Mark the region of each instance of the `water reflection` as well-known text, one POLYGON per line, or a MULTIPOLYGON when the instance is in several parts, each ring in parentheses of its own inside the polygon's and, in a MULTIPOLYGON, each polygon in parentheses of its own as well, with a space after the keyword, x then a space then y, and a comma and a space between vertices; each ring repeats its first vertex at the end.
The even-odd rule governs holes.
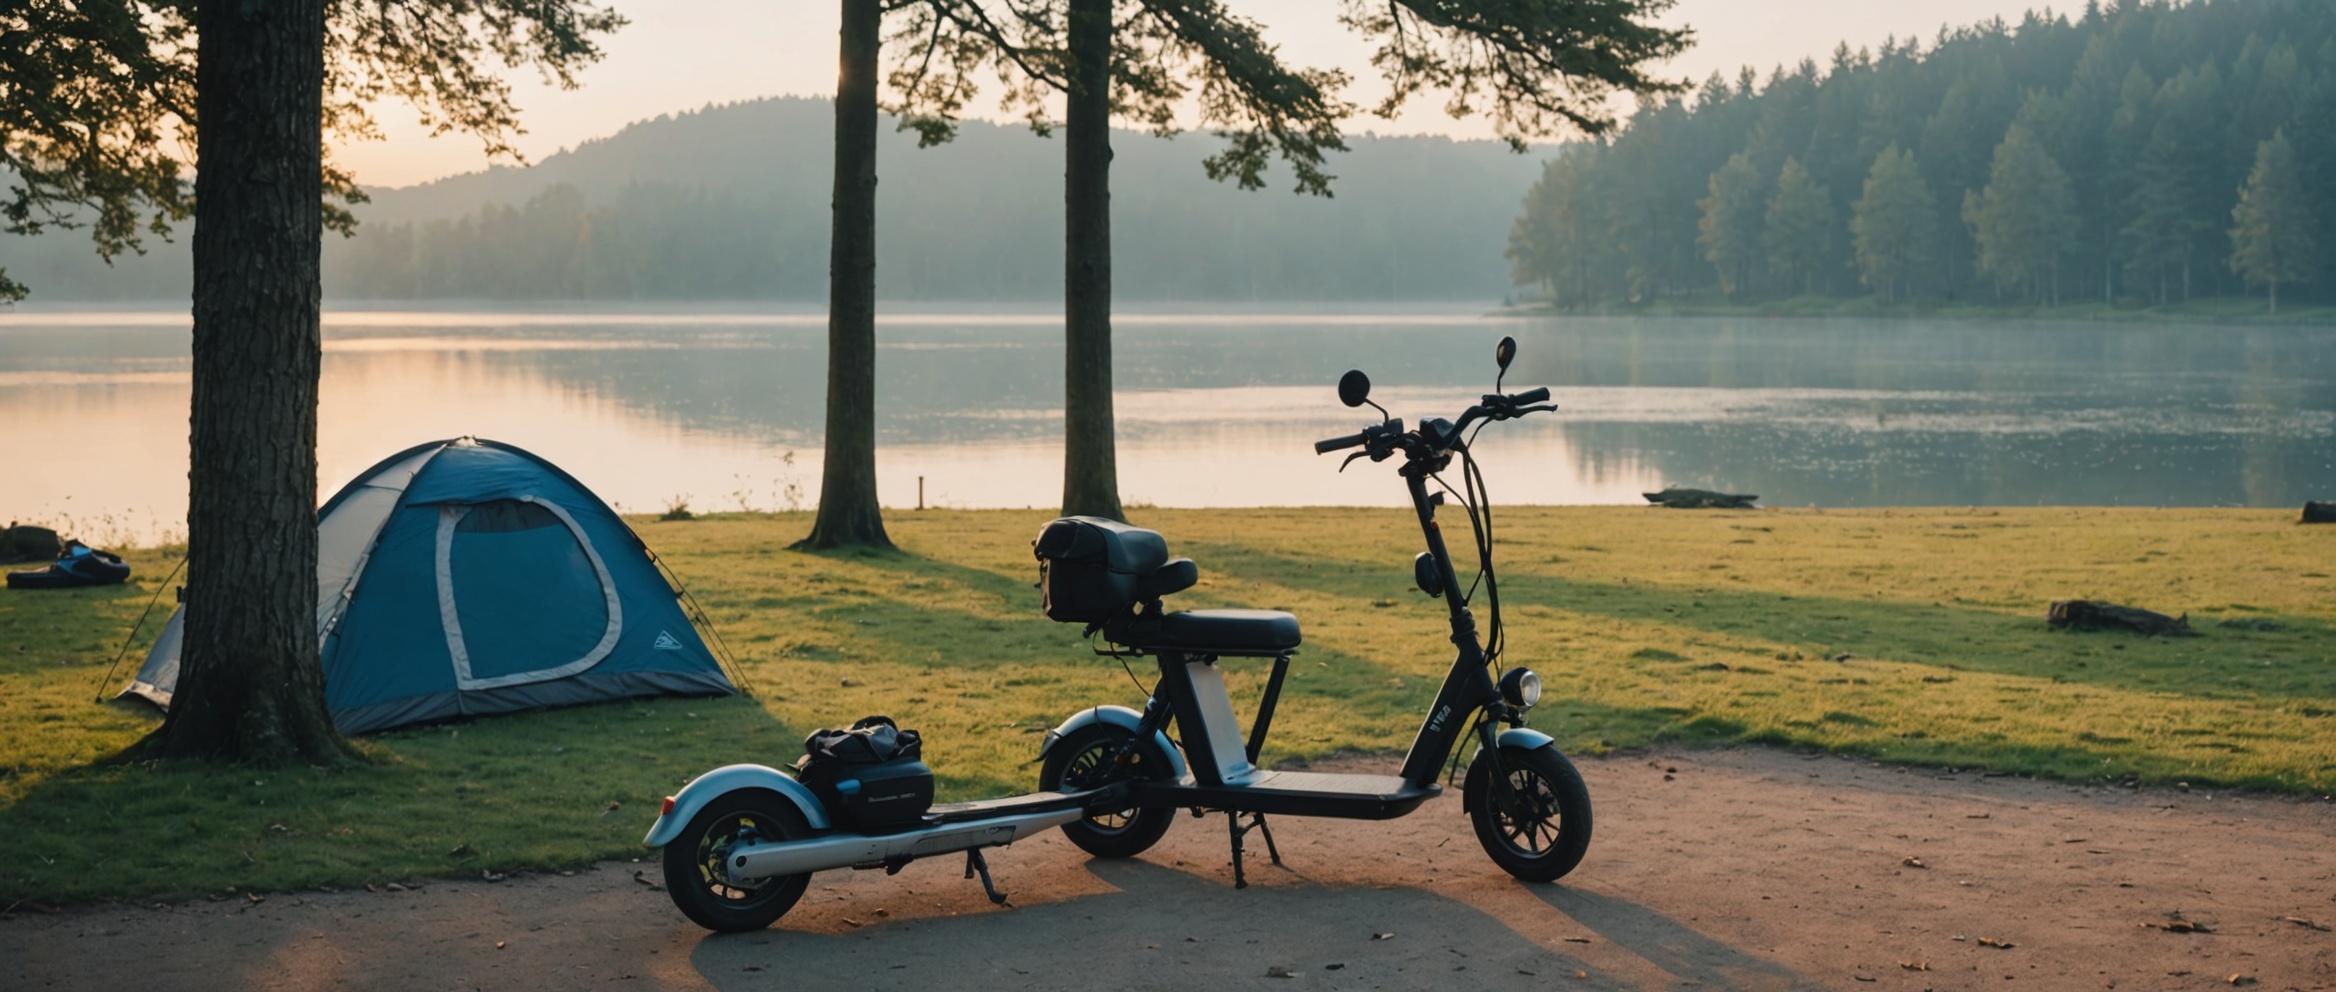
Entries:
MULTIPOLYGON (((1562 415, 1498 427, 1482 446, 1495 495, 1509 503, 1629 502, 1666 482, 1760 493, 1769 503, 1837 505, 2000 504, 2287 505, 2336 492, 2336 331, 1832 321, 1501 320, 1411 310, 1400 313, 1126 315, 1116 322, 1123 496, 1161 505, 1395 504, 1402 491, 1378 469, 1337 474, 1307 443, 1358 426, 1330 389, 1344 368, 1365 367, 1381 386, 1376 395, 1400 416, 1452 415, 1489 385, 1491 343, 1506 332, 1522 341, 1511 385, 1551 384, 1562 415)), ((383 455, 420 440, 469 433, 511 441, 552 458, 627 510, 810 506, 816 499, 824 381, 824 316, 783 310, 736 312, 361 312, 329 314, 320 417, 322 475, 326 492, 383 455)), ((0 516, 58 521, 99 539, 150 538, 176 529, 185 498, 187 328, 183 314, 18 312, 0 315, 0 450, 24 454, 0 479, 0 516)), ((1050 506, 1059 495, 1061 342, 1052 316, 1008 313, 887 315, 879 329, 879 490, 886 504, 936 506, 1050 506)))

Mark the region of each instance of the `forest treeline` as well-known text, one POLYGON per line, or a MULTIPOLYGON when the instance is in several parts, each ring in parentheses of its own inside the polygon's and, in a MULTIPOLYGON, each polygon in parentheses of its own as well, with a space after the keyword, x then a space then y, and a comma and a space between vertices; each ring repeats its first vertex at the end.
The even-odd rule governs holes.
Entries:
POLYGON ((2123 0, 2087 4, 2077 17, 2031 13, 2014 26, 2000 21, 1861 51, 1838 48, 1824 69, 1811 60, 1767 75, 1714 76, 1689 97, 1644 104, 1612 141, 1571 144, 1545 167, 1513 225, 1508 253, 1518 285, 1538 285, 1561 307, 1719 295, 1738 301, 1807 295, 2052 304, 2081 299, 2136 306, 2257 290, 2273 299, 2296 285, 2324 299, 2336 294, 2336 4, 2322 0, 2123 0))
MULTIPOLYGON (((772 98, 659 117, 523 168, 500 168, 400 189, 372 189, 353 239, 327 238, 323 290, 335 299, 823 300, 826 293, 834 111, 825 99, 772 98)), ((1333 198, 1291 195, 1291 176, 1268 171, 1268 189, 1249 192, 1207 179, 1200 161, 1222 143, 1206 133, 1163 139, 1125 131, 1113 134, 1115 295, 1130 301, 1419 300, 1499 301, 1509 290, 1502 238, 1541 161, 1493 141, 1461 142, 1432 137, 1349 137, 1353 151, 1332 157, 1333 198)), ((1027 301, 1060 299, 1063 275, 1063 145, 1017 126, 972 121, 947 145, 919 150, 914 135, 883 128, 879 158, 878 271, 879 297, 898 300, 1027 301)), ((44 299, 184 298, 188 263, 183 239, 106 268, 71 234, 0 239, 0 262, 44 299)))

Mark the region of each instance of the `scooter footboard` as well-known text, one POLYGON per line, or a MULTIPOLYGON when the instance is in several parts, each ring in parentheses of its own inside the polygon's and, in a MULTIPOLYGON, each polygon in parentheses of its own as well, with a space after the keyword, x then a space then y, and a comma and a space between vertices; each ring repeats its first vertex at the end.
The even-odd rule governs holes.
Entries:
POLYGON ((737 878, 768 878, 837 868, 878 865, 979 848, 1002 846, 1073 821, 1084 815, 1082 809, 1070 808, 956 824, 947 824, 894 834, 874 835, 842 833, 802 840, 750 844, 733 850, 728 873, 737 878))
POLYGON ((779 770, 755 764, 736 764, 717 768, 696 778, 668 800, 668 804, 643 840, 644 847, 660 847, 674 840, 697 813, 717 797, 741 789, 763 789, 777 793, 797 806, 807 825, 815 831, 825 831, 832 826, 824 806, 810 789, 779 770))

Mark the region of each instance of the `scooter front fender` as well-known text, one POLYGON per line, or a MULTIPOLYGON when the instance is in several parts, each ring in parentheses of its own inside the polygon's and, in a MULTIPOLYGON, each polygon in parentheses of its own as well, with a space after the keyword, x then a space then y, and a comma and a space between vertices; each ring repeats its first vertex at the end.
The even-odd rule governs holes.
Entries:
POLYGON ((660 847, 674 840, 695 815, 716 797, 742 789, 761 789, 774 792, 796 805, 808 825, 815 831, 826 831, 831 825, 824 806, 810 789, 779 770, 755 764, 734 764, 717 768, 694 779, 672 798, 672 807, 655 821, 643 841, 645 847, 660 847))
MULTIPOLYGON (((1039 751, 1041 761, 1058 741, 1079 730, 1098 723, 1113 725, 1134 733, 1139 730, 1143 714, 1130 708, 1112 705, 1095 706, 1081 711, 1047 733, 1039 751)), ((1154 731, 1154 742, 1159 752, 1164 755, 1173 773, 1172 780, 1180 781, 1187 777, 1188 771, 1182 754, 1162 731, 1154 731)))
POLYGON ((1502 747, 1514 747, 1526 750, 1531 750, 1553 744, 1554 740, 1551 736, 1537 730, 1521 727, 1513 727, 1501 731, 1496 738, 1498 745, 1502 747))

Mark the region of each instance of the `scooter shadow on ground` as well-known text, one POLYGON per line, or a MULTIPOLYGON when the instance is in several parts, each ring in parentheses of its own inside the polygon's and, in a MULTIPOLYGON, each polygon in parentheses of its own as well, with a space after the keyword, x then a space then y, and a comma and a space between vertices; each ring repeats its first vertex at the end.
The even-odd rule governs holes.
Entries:
POLYGON ((1767 960, 1712 938, 1647 907, 1574 887, 1528 886, 1529 892, 1611 943, 1638 956, 1699 990, 1785 990, 1817 992, 1828 987, 1773 961, 1767 960))
POLYGON ((1524 937, 1509 924, 1475 907, 1416 887, 1325 886, 1308 883, 1232 889, 1220 879, 1139 860, 1094 860, 1084 867, 1115 891, 1001 911, 881 922, 834 935, 775 928, 747 934, 707 934, 690 951, 690 963, 707 983, 726 992, 824 987, 927 992, 933 988, 1136 989, 1183 990, 1254 983, 1267 978, 1296 978, 1332 988, 1416 988, 1459 983, 1486 989, 1544 990, 1561 978, 1573 989, 1624 989, 1638 986, 1524 937))

